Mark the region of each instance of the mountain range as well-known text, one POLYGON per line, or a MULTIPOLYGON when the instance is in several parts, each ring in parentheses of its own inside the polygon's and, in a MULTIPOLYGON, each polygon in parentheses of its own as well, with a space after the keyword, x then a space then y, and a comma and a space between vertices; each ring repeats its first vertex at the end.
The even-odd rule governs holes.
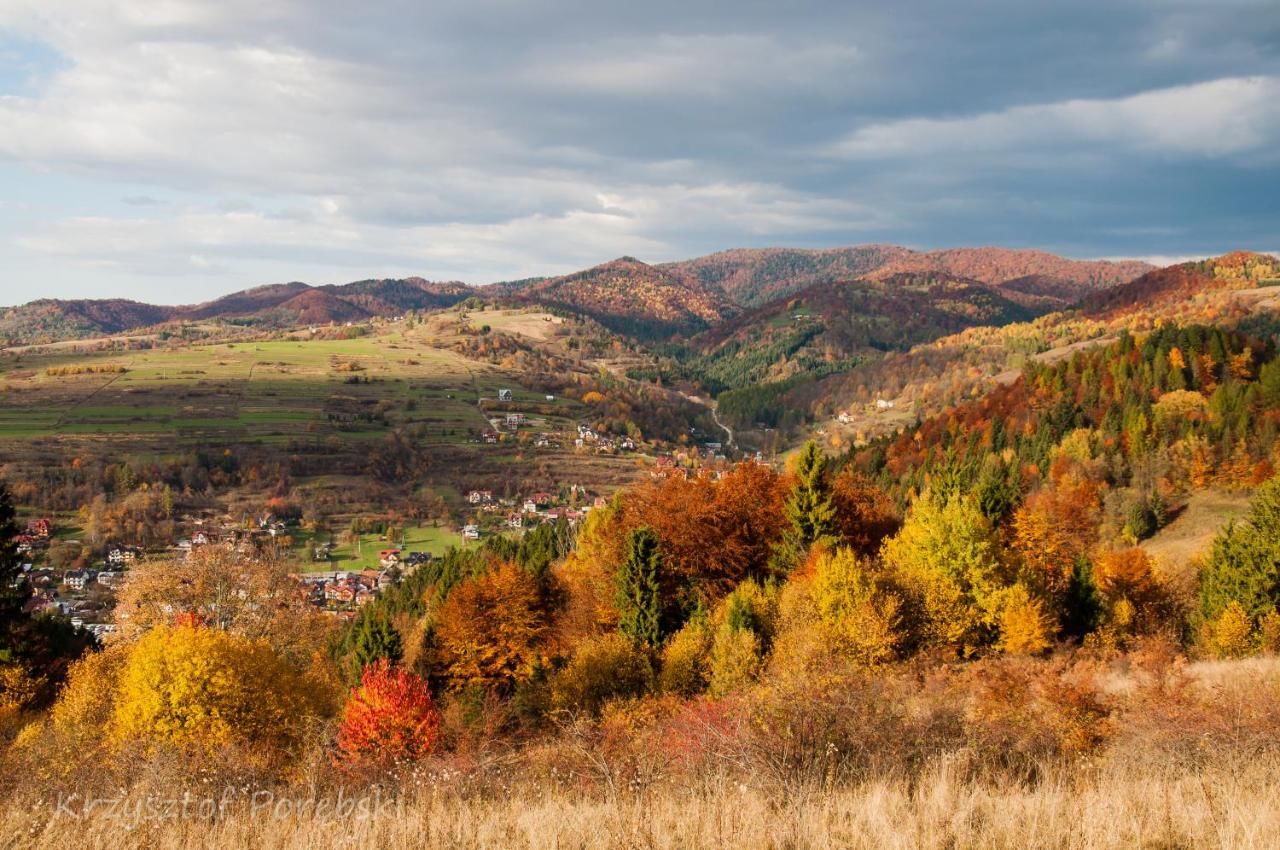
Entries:
MULTIPOLYGON (((941 312, 960 317, 954 306, 957 298, 1008 303, 974 307, 971 323, 983 320, 985 310, 1046 312, 1134 279, 1153 268, 1140 261, 1075 261, 1039 251, 984 247, 922 252, 891 245, 868 245, 845 248, 812 250, 779 248, 731 250, 685 261, 652 265, 627 256, 567 275, 477 286, 417 278, 364 280, 342 285, 314 286, 299 282, 259 286, 196 305, 160 306, 119 299, 39 300, 5 310, 0 317, 0 339, 12 344, 92 337, 183 321, 232 320, 283 325, 342 323, 446 307, 475 296, 571 311, 589 317, 618 332, 639 337, 692 336, 810 290, 809 299, 833 308, 840 299, 842 286, 852 284, 873 301, 887 299, 902 309, 902 292, 915 307, 943 294, 951 305, 941 312), (919 285, 930 280, 942 287, 919 285)), ((955 323, 939 316, 912 316, 912 321, 939 321, 949 330, 955 323)))

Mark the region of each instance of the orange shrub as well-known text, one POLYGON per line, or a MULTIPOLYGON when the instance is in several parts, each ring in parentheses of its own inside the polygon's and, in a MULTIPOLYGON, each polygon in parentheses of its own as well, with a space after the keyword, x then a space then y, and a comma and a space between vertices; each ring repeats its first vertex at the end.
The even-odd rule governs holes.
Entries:
POLYGON ((343 710, 337 741, 340 758, 350 764, 385 766, 396 762, 418 759, 430 752, 438 738, 440 719, 425 681, 406 669, 391 666, 388 660, 382 659, 366 667, 359 685, 352 692, 343 710))

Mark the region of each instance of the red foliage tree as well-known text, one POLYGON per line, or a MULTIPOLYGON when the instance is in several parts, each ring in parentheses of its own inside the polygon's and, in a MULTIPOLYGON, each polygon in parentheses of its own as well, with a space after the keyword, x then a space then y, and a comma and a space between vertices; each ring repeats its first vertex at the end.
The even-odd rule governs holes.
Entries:
POLYGON ((385 766, 397 762, 421 758, 431 750, 437 740, 440 720, 426 683, 422 678, 403 668, 393 666, 385 658, 366 667, 359 685, 352 692, 344 708, 337 739, 338 750, 343 760, 356 764, 385 766))

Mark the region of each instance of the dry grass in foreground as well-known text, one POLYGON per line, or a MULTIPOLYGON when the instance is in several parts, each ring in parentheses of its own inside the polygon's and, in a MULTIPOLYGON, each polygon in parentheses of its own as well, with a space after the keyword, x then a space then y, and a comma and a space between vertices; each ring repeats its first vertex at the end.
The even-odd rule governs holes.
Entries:
POLYGON ((449 793, 429 793, 367 818, 352 812, 274 813, 270 804, 235 803, 222 818, 206 819, 197 815, 152 821, 130 817, 134 809, 81 816, 10 808, 3 815, 0 846, 94 849, 133 847, 372 848, 397 847, 483 848, 718 847, 749 848, 1090 848, 1272 848, 1280 846, 1280 762, 1270 759, 1239 770, 1220 768, 1204 773, 1131 768, 1090 771, 1093 777, 1058 780, 1051 775, 1030 787, 997 787, 956 778, 955 771, 934 768, 920 782, 888 781, 780 798, 733 782, 686 793, 670 789, 612 800, 578 797, 566 792, 461 798, 449 793))

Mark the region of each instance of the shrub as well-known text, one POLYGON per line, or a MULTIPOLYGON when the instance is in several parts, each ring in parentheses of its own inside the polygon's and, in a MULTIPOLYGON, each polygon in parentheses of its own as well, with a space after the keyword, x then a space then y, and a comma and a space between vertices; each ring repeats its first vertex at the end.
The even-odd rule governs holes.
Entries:
POLYGON ((663 649, 659 685, 660 689, 665 693, 691 697, 704 691, 707 687, 709 674, 707 658, 711 648, 711 634, 704 615, 692 618, 679 632, 673 636, 663 649))
POLYGON ((1207 651, 1220 658, 1238 658, 1249 654, 1254 648, 1252 620, 1245 608, 1238 602, 1232 601, 1217 618, 1208 622, 1202 632, 1202 641, 1207 651))
POLYGON ((1000 636, 997 646, 1004 653, 1014 655, 1031 655, 1040 653, 1049 648, 1055 625, 1051 616, 1046 612, 1043 602, 1032 594, 1022 585, 1018 584, 1010 588, 1005 596, 999 619, 1000 636))
POLYGON ((418 759, 430 752, 439 735, 440 715, 435 707, 425 681, 411 672, 384 659, 366 666, 359 685, 352 692, 343 710, 337 741, 339 756, 349 764, 385 766, 398 762, 418 759))
POLYGON ((574 710, 597 714, 610 699, 642 695, 648 690, 653 680, 652 668, 646 655, 625 636, 618 632, 580 644, 568 665, 554 676, 551 683, 552 704, 555 709, 574 710))
POLYGON ((301 678, 289 668, 264 640, 253 640, 219 630, 197 626, 157 627, 143 636, 131 650, 121 672, 118 698, 113 710, 113 738, 118 742, 137 740, 149 747, 159 743, 208 750, 227 744, 242 743, 254 745, 287 746, 295 741, 299 722, 314 714, 317 702, 301 678))
POLYGON ((716 632, 711 651, 709 677, 710 693, 715 696, 723 696, 754 681, 759 672, 764 657, 760 639, 754 631, 744 628, 736 628, 726 621, 716 632))

